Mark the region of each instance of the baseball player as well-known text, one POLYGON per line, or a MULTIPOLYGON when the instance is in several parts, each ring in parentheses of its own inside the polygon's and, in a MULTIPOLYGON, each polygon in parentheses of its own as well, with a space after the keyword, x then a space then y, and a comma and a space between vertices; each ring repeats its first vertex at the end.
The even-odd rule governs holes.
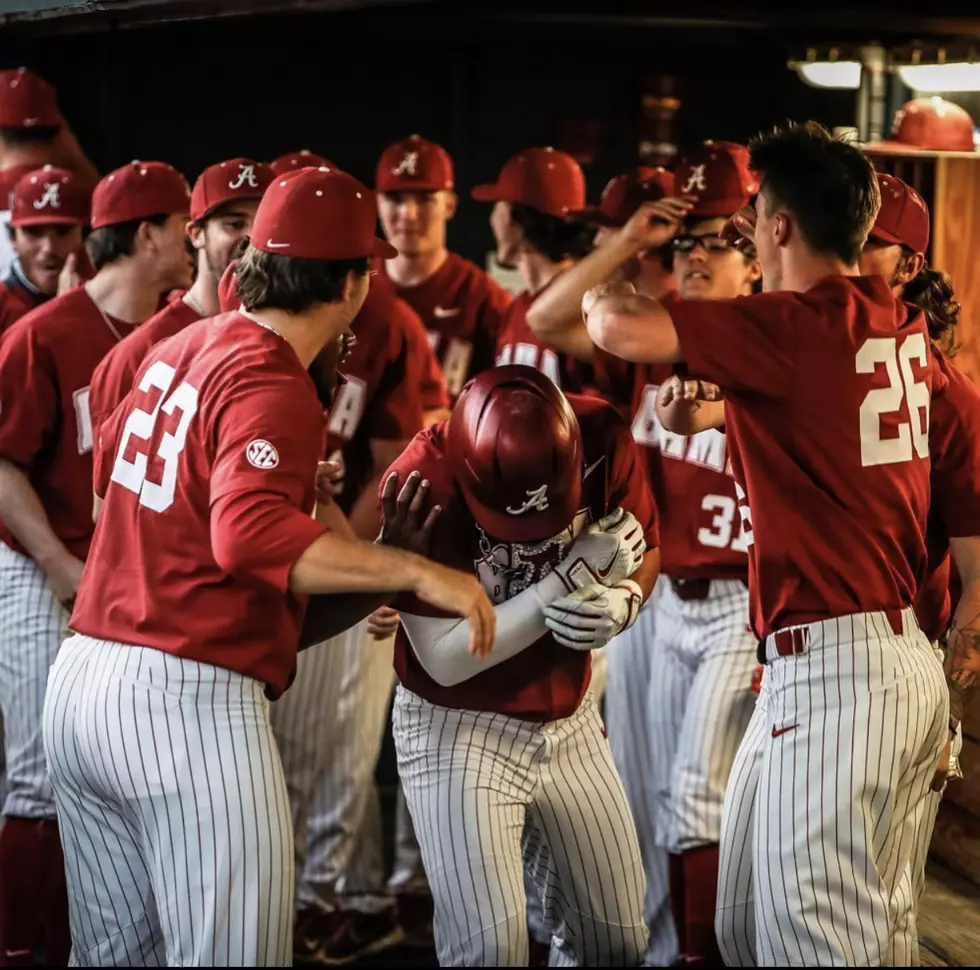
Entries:
POLYGON ((526 966, 528 945, 524 869, 528 870, 552 931, 552 960, 573 965, 638 965, 647 942, 642 916, 642 872, 635 831, 588 686, 591 651, 631 624, 656 577, 657 559, 655 510, 626 425, 613 408, 597 400, 564 396, 535 368, 509 364, 482 373, 462 391, 449 421, 423 432, 392 468, 401 476, 418 471, 431 485, 429 498, 443 509, 432 534, 431 556, 476 573, 496 604, 498 635, 495 651, 482 666, 469 661, 457 622, 407 596, 399 599, 402 626, 396 637, 397 690, 393 719, 398 765, 435 901, 435 937, 440 966, 526 966), (599 554, 594 543, 612 540, 612 551, 599 554))
MULTIPOLYGON (((633 437, 656 454, 652 479, 664 526, 661 567, 664 578, 651 628, 653 669, 645 711, 650 727, 638 729, 651 738, 651 758, 646 767, 653 785, 653 805, 645 806, 657 845, 670 851, 670 897, 681 957, 688 963, 719 964, 714 925, 719 839, 724 794, 735 753, 750 718, 755 698, 750 689, 757 643, 748 626, 748 564, 723 430, 706 430, 690 438, 665 434, 654 411, 659 385, 670 376, 670 365, 634 365, 626 371, 634 397, 633 437)), ((535 322, 562 350, 588 338, 580 318, 564 321, 566 337, 545 314, 549 307, 568 306, 596 281, 620 275, 641 246, 672 237, 675 292, 664 301, 729 299, 751 293, 761 274, 755 255, 739 251, 718 235, 729 216, 747 204, 756 187, 744 146, 710 141, 681 157, 676 170, 676 188, 686 194, 644 207, 622 231, 554 284, 535 322)), ((608 356, 592 351, 600 374, 608 356)))
MULTIPOLYGON (((349 897, 383 889, 380 858, 367 860, 360 886, 351 871, 359 840, 381 847, 380 812, 371 816, 375 767, 383 741, 392 681, 392 642, 376 643, 363 622, 304 653, 301 659, 297 686, 272 707, 272 723, 282 751, 296 834, 298 915, 294 954, 297 961, 348 960, 392 943, 398 937, 393 910, 349 897), (376 816, 378 832, 367 822, 376 816)), ((351 328, 356 341, 342 368, 345 380, 336 392, 328 417, 327 455, 344 469, 342 485, 334 500, 352 533, 365 539, 378 535, 380 516, 377 499, 381 474, 423 426, 420 383, 430 351, 420 320, 389 286, 373 287, 351 328)))
POLYGON ((336 168, 333 162, 306 149, 298 151, 287 153, 278 157, 268 164, 274 174, 278 176, 297 171, 303 168, 311 167, 316 168, 321 167, 336 168))
POLYGON ((183 231, 189 200, 187 184, 175 169, 156 161, 125 166, 100 181, 92 198, 92 233, 87 241, 98 274, 86 284, 49 301, 19 319, 0 340, 0 693, 5 733, 8 791, 3 810, 6 821, 0 834, 0 948, 10 959, 30 962, 41 935, 45 934, 54 962, 67 954, 67 933, 47 923, 57 911, 64 920, 63 878, 54 805, 41 742, 41 717, 47 673, 61 644, 92 536, 92 427, 88 406, 89 384, 93 369, 114 344, 154 311, 163 293, 189 282, 183 231))
POLYGON ((718 385, 724 397, 727 435, 749 560, 752 626, 767 666, 758 703, 733 767, 724 807, 716 930, 723 957, 728 965, 895 965, 897 900, 907 875, 920 802, 926 797, 946 734, 949 704, 942 669, 911 608, 927 559, 924 536, 929 500, 929 401, 947 383, 930 354, 925 316, 897 300, 882 277, 858 277, 858 259, 881 202, 872 166, 857 150, 810 123, 776 130, 752 143, 750 167, 761 179, 751 232, 767 292, 730 301, 680 301, 666 308, 618 283, 594 289, 582 300, 589 332, 604 349, 631 359, 685 362, 692 374, 718 385))
POLYGON ((497 258, 502 265, 517 267, 527 288, 512 301, 497 338, 496 359, 498 365, 514 363, 537 367, 563 389, 580 393, 591 376, 587 368, 557 352, 534 335, 527 323, 527 313, 541 293, 564 271, 590 250, 593 231, 582 223, 569 218, 569 214, 585 206, 585 180, 580 166, 569 154, 549 148, 527 149, 510 158, 502 169, 496 183, 475 186, 471 196, 478 201, 495 203, 490 220, 497 246, 497 258))
MULTIPOLYGON (((637 828, 646 877, 645 920, 650 932, 645 962, 649 965, 671 965, 677 959, 678 947, 668 901, 668 853, 656 845, 649 707, 650 680, 661 665, 655 654, 654 618, 659 586, 644 605, 636 623, 613 641, 604 652, 608 660, 608 694, 604 716, 616 765, 622 779, 637 828)), ((674 176, 661 169, 641 168, 613 178, 605 188, 599 207, 587 207, 572 216, 597 227, 594 252, 552 282, 529 308, 526 321, 531 330, 546 343, 592 365, 603 396, 633 422, 634 396, 642 403, 649 369, 626 363, 594 349, 581 320, 581 297, 590 285, 603 277, 576 282, 594 261, 607 258, 619 235, 644 201, 660 201, 674 192, 674 176)), ((643 219, 636 242, 603 269, 608 278, 630 279, 640 291, 655 298, 670 299, 675 292, 673 275, 660 256, 687 205, 678 205, 669 222, 658 223, 656 236, 651 238, 649 221, 643 219)), ((633 433, 654 491, 661 472, 661 455, 657 435, 633 433)), ((638 417, 644 413, 637 403, 638 417)))
MULTIPOLYGON (((496 339, 505 313, 511 301, 509 294, 476 265, 449 251, 446 244, 447 224, 455 215, 459 199, 454 192, 453 161, 444 148, 415 134, 389 146, 382 154, 376 168, 375 184, 379 202, 379 214, 386 237, 399 251, 399 256, 377 267, 394 283, 397 293, 422 317, 452 400, 456 398, 469 378, 494 364, 496 339)), ((447 410, 434 419, 448 418, 447 410)))
POLYGON ((159 341, 175 334, 191 323, 219 312, 218 285, 237 245, 248 236, 260 198, 273 178, 271 168, 248 158, 233 158, 206 168, 195 182, 191 195, 190 218, 186 231, 197 254, 196 278, 188 290, 171 292, 168 304, 144 324, 110 350, 93 374, 90 389, 90 404, 93 426, 98 429, 131 389, 135 374, 150 348, 159 341))
MULTIPOLYGON (((859 263, 864 275, 880 274, 888 280, 896 294, 921 307, 926 313, 930 336, 949 384, 945 393, 933 398, 930 414, 930 452, 932 459, 932 495, 927 533, 928 575, 918 592, 915 607, 920 627, 945 660, 941 644, 950 629, 954 647, 980 615, 980 499, 975 495, 980 476, 980 395, 967 377, 945 362, 944 357, 955 354, 955 333, 959 311, 948 276, 927 266, 924 254, 928 250, 930 226, 928 207, 915 189, 893 176, 878 174, 882 204, 859 263), (950 628, 950 547, 965 585, 950 628)), ((919 965, 919 947, 914 915, 925 884, 925 864, 945 779, 943 759, 931 793, 920 805, 922 811, 909 879, 908 920, 902 928, 911 966, 919 965)), ((948 677, 954 678, 961 660, 953 650, 948 658, 948 677)), ((955 765, 951 777, 961 776, 955 765)), ((958 735, 953 746, 962 742, 958 735)))
POLYGON ((61 274, 69 257, 83 246, 82 231, 89 221, 90 194, 72 173, 48 165, 24 174, 11 192, 9 235, 15 254, 6 277, 0 283, 0 334, 18 319, 57 294, 61 274))
POLYGON ((23 67, 0 70, 0 279, 6 279, 15 254, 6 231, 9 220, 8 196, 22 176, 47 164, 72 171, 90 192, 99 179, 99 175, 85 155, 69 126, 59 112, 55 89, 39 76, 23 67))
MULTIPOLYGON (((279 756, 268 720, 268 699, 280 695, 291 681, 307 594, 417 590, 424 599, 466 618, 478 657, 492 646, 495 620, 489 601, 474 579, 410 553, 377 547, 328 530, 313 517, 315 476, 326 430, 321 402, 305 370, 320 351, 343 336, 367 295, 370 258, 393 251, 374 236, 375 204, 371 191, 349 176, 335 171, 305 170, 276 180, 264 195, 236 278, 242 311, 199 322, 153 347, 137 375, 133 390, 102 430, 104 445, 94 483, 104 502, 71 625, 76 634, 64 644, 51 674, 45 708, 45 745, 62 825, 72 910, 73 960, 80 965, 283 966, 291 961, 293 878, 290 817, 279 756)), ((378 597, 337 597, 336 611, 363 615, 378 597)))

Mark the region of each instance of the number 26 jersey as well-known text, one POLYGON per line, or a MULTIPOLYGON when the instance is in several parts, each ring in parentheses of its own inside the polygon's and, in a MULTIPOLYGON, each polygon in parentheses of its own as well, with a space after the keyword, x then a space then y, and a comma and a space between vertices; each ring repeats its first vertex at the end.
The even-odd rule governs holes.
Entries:
POLYGON ((305 601, 287 590, 292 566, 325 529, 313 520, 315 469, 325 447, 325 417, 313 383, 293 349, 278 335, 236 312, 198 322, 152 348, 142 364, 131 391, 102 427, 94 489, 104 500, 70 625, 77 633, 156 649, 238 672, 264 682, 274 697, 287 686, 294 666, 305 601))

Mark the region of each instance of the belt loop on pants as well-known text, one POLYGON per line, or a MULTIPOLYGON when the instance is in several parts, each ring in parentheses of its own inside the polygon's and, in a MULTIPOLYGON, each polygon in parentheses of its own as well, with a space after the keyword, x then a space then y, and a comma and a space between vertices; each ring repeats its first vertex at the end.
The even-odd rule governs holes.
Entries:
POLYGON ((810 630, 806 627, 798 627, 778 631, 771 635, 775 650, 780 657, 784 657, 804 654, 808 650, 810 638, 810 630))

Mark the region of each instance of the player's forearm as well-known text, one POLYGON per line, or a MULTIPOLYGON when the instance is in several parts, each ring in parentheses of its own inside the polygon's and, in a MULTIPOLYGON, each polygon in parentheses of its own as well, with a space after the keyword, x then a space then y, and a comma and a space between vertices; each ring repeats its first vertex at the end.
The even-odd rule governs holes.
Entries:
POLYGON ((964 583, 962 594, 948 634, 945 662, 946 676, 950 694, 950 725, 958 725, 962 720, 975 691, 980 675, 980 581, 975 580, 969 584, 964 583))
POLYGON ((585 323, 592 343, 611 354, 634 363, 675 363, 683 360, 673 322, 667 310, 657 300, 638 294, 610 294, 597 300, 590 310, 585 323))
POLYGON ((660 553, 659 548, 646 550, 640 567, 629 578, 639 586, 642 592, 642 602, 645 603, 651 594, 656 583, 660 569, 660 553))
POLYGON ((441 686, 452 686, 465 681, 519 654, 535 643, 548 632, 545 622, 544 607, 567 593, 567 588, 559 576, 552 573, 535 585, 494 608, 497 622, 494 650, 485 658, 479 659, 469 653, 469 632, 467 623, 461 620, 427 617, 401 613, 402 623, 414 651, 425 670, 441 686))
POLYGON ((725 423, 725 414, 724 403, 719 401, 691 401, 675 398, 670 404, 662 405, 658 398, 657 407, 658 418, 665 429, 676 434, 688 436, 707 430, 723 427, 725 423))
POLYGON ((314 518, 327 529, 351 539, 358 538, 352 528, 348 519, 340 508, 333 502, 326 502, 322 503, 318 501, 314 513, 314 518))
POLYGON ((44 569, 56 562, 72 555, 53 531, 43 505, 25 473, 7 459, 0 459, 0 516, 18 541, 35 561, 44 569))
POLYGON ((424 577, 426 560, 412 553, 346 537, 329 531, 316 539, 304 552, 293 566, 289 576, 289 589, 296 594, 352 593, 390 593, 415 591, 424 577))
POLYGON ((390 600, 390 594, 382 593, 348 593, 344 594, 325 594, 310 596, 300 635, 299 647, 301 651, 335 637, 354 626, 390 600))
POLYGON ((355 536, 368 541, 373 541, 380 531, 381 523, 381 510, 378 495, 381 479, 381 472, 371 478, 354 503, 348 516, 349 526, 355 536))
POLYGON ((534 301, 527 311, 527 323, 534 334, 562 352, 587 361, 592 358, 594 346, 581 314, 582 298, 589 289, 610 280, 625 263, 637 253, 635 246, 616 237, 613 241, 592 251, 587 257, 559 275, 534 301))

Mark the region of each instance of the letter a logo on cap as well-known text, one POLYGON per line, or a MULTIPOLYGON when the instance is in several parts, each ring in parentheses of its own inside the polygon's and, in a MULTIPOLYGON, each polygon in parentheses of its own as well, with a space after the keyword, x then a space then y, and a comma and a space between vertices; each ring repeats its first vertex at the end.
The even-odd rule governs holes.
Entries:
POLYGON ((394 175, 414 175, 418 174, 418 165, 419 151, 408 151, 396 167, 391 170, 394 175))
POLYGON ((549 508, 549 502, 547 496, 547 485, 545 484, 536 489, 525 490, 528 497, 527 501, 519 508, 507 507, 506 511, 510 514, 515 515, 519 515, 532 509, 536 509, 543 512, 549 508))
POLYGON ((701 191, 705 191, 707 187, 705 177, 705 173, 706 165, 704 163, 693 166, 692 170, 687 182, 681 191, 685 193, 689 192, 696 188, 701 191))
POLYGON ((41 198, 33 202, 33 207, 37 210, 42 210, 49 206, 56 209, 61 207, 60 196, 60 184, 56 182, 45 183, 44 193, 41 198))
POLYGON ((228 183, 230 189, 235 190, 247 185, 252 188, 258 188, 258 181, 254 170, 254 166, 250 164, 240 164, 238 176, 235 180, 228 183))

